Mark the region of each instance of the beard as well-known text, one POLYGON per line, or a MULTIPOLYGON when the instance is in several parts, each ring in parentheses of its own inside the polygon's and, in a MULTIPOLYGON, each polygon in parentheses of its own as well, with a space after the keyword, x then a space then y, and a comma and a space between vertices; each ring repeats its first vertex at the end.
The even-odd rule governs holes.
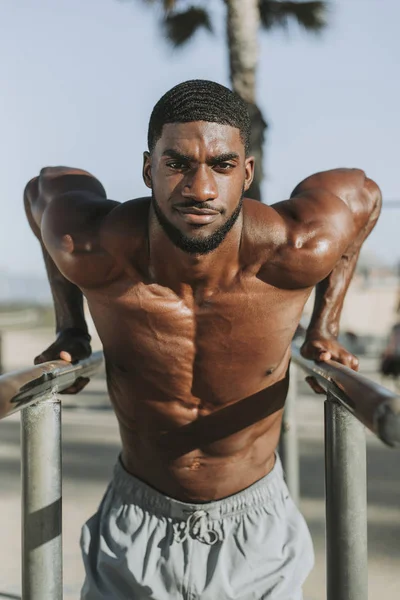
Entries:
MULTIPOLYGON (((218 247, 223 241, 236 222, 241 212, 243 203, 244 189, 237 206, 231 216, 214 232, 207 236, 200 239, 196 237, 192 237, 184 234, 175 225, 170 222, 162 211, 152 191, 152 205, 158 221, 163 230, 169 239, 176 247, 189 254, 197 254, 202 255, 210 253, 218 247)), ((195 203, 198 208, 202 208, 202 204, 204 204, 204 208, 210 206, 206 203, 195 203)))

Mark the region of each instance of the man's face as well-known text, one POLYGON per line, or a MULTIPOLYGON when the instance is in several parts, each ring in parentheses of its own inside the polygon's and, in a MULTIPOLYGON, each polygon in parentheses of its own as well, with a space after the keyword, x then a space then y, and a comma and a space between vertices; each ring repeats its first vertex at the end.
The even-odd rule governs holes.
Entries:
POLYGON ((241 202, 243 194, 249 187, 253 178, 254 164, 253 158, 246 158, 244 146, 239 129, 226 125, 201 121, 166 124, 152 154, 145 153, 143 175, 146 185, 152 189, 153 207, 156 215, 165 232, 176 245, 189 252, 202 254, 210 251, 218 246, 232 227, 240 213, 241 202))

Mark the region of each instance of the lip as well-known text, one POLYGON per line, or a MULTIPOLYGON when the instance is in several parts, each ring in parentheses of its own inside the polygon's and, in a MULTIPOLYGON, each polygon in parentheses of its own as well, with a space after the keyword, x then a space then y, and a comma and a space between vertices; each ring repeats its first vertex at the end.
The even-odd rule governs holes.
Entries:
POLYGON ((184 221, 190 224, 200 225, 204 225, 213 222, 220 213, 218 211, 210 209, 198 209, 194 207, 183 207, 181 208, 176 208, 176 210, 184 221))

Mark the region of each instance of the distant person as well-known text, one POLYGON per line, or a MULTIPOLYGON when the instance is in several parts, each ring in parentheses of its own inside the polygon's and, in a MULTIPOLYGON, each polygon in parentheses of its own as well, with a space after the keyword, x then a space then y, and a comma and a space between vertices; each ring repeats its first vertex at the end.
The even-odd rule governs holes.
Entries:
POLYGON ((340 312, 361 246, 377 221, 381 204, 380 188, 359 169, 338 169, 312 175, 297 186, 288 200, 269 206, 243 197, 253 180, 254 160, 249 153, 250 122, 245 103, 235 94, 217 83, 196 80, 182 83, 165 94, 154 107, 148 128, 148 151, 144 152, 143 178, 152 195, 121 204, 107 198, 102 184, 85 170, 48 166, 26 186, 25 203, 31 227, 41 242, 55 301, 57 340, 36 362, 60 357, 71 362, 90 355, 90 341, 82 309, 82 291, 103 344, 109 393, 119 422, 123 449, 113 479, 96 514, 84 525, 81 540, 86 573, 81 600, 198 600, 301 600, 303 583, 313 566, 312 543, 306 523, 288 493, 276 451, 287 390, 291 343, 308 296, 317 284, 315 310, 302 348, 303 356, 318 360, 335 359, 357 370, 358 360, 337 343, 340 312))
POLYGON ((382 355, 380 370, 382 375, 397 378, 400 376, 400 323, 396 323, 392 328, 388 340, 387 344, 382 355))

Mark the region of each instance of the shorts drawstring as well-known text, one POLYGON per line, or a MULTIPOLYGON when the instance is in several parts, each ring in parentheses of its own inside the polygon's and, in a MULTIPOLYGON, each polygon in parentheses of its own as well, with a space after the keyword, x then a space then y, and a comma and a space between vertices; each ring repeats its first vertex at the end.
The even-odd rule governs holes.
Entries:
POLYGON ((187 520, 173 525, 174 533, 174 542, 181 543, 191 536, 199 541, 209 545, 212 545, 221 540, 220 534, 216 531, 208 527, 207 519, 208 513, 203 510, 197 510, 190 515, 190 516, 187 520))

